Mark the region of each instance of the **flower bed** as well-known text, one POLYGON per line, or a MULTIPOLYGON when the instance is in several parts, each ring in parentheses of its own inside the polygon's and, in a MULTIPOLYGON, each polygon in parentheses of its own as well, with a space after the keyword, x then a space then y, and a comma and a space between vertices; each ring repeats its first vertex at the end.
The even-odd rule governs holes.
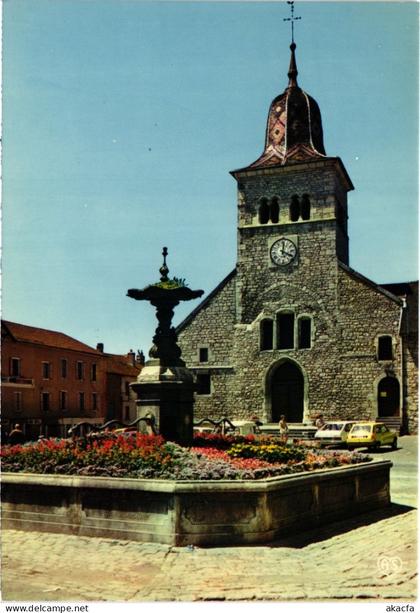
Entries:
POLYGON ((48 474, 181 480, 252 480, 288 474, 300 473, 322 468, 330 468, 369 461, 369 457, 356 452, 319 450, 302 445, 284 445, 270 437, 211 435, 201 433, 195 437, 193 448, 185 448, 165 440, 160 436, 137 435, 128 437, 122 435, 94 440, 84 439, 74 440, 44 440, 31 444, 4 447, 1 454, 3 471, 48 474))

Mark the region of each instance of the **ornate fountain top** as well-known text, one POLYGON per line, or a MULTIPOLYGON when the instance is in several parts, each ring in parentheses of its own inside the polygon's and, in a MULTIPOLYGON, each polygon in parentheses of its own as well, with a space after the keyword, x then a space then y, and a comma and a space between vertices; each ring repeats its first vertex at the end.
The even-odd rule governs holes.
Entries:
POLYGON ((168 279, 169 270, 166 264, 166 257, 168 253, 167 247, 163 247, 163 264, 159 270, 161 277, 159 282, 147 286, 143 289, 131 289, 127 290, 127 296, 137 300, 146 300, 156 307, 156 314, 159 324, 152 339, 154 344, 149 353, 150 358, 159 359, 160 365, 173 366, 185 366, 184 362, 180 359, 181 351, 177 344, 177 338, 175 330, 171 325, 175 307, 181 302, 197 298, 202 296, 204 290, 192 290, 186 286, 185 280, 176 278, 168 279))
POLYGON ((161 275, 161 282, 167 281, 168 280, 168 276, 169 270, 166 264, 166 256, 168 255, 168 251, 167 247, 163 247, 162 256, 163 254, 164 261, 163 259, 163 264, 159 270, 159 271, 161 275))
POLYGON ((163 247, 162 256, 163 254, 163 263, 159 270, 161 276, 159 282, 149 285, 142 289, 128 289, 127 296, 137 300, 147 300, 156 306, 156 302, 171 302, 174 306, 181 301, 185 301, 201 297, 204 292, 203 290, 192 290, 186 286, 185 281, 175 277, 172 279, 168 278, 169 269, 166 263, 166 258, 168 254, 168 247, 163 247))

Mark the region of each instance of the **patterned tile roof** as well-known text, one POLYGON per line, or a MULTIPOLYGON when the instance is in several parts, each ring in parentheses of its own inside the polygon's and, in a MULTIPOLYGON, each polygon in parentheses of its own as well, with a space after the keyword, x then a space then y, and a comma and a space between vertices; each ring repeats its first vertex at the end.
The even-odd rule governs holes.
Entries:
POLYGON ((323 135, 321 115, 317 102, 297 85, 297 70, 295 56, 296 45, 292 42, 290 66, 288 74, 290 82, 284 92, 275 98, 271 104, 268 116, 264 151, 258 159, 247 167, 239 170, 266 168, 293 163, 305 160, 318 159, 326 156, 323 141, 323 135))

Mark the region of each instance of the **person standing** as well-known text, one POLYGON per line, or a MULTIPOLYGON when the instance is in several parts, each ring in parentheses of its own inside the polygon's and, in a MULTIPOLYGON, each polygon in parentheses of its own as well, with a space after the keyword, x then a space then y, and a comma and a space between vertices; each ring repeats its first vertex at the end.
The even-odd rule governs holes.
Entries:
POLYGON ((319 414, 315 422, 315 425, 317 428, 318 429, 322 428, 323 425, 325 425, 325 420, 324 422, 323 414, 319 414))
POLYGON ((281 415, 280 418, 279 425, 280 441, 285 444, 287 443, 288 437, 288 433, 289 431, 285 415, 281 415))
POLYGON ((21 444, 25 442, 25 438, 20 426, 20 424, 15 424, 15 425, 11 432, 9 433, 8 442, 10 445, 14 445, 21 444))

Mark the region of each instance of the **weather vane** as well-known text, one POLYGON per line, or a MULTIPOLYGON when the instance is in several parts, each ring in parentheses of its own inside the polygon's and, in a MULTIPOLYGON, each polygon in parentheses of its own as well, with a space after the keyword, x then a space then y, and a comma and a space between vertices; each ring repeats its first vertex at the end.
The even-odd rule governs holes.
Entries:
POLYGON ((291 22, 292 36, 292 44, 294 44, 294 21, 301 20, 301 17, 294 17, 294 1, 287 1, 287 4, 289 4, 291 8, 291 17, 289 18, 284 18, 283 21, 289 21, 291 22))

